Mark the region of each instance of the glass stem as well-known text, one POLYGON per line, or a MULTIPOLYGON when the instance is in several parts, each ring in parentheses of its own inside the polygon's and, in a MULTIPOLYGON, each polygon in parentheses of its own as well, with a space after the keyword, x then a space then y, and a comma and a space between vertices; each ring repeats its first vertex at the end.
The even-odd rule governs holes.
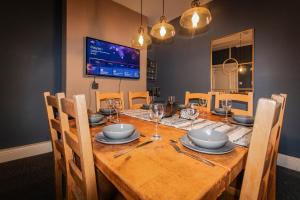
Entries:
POLYGON ((155 131, 155 135, 158 135, 158 118, 156 121, 155 131))

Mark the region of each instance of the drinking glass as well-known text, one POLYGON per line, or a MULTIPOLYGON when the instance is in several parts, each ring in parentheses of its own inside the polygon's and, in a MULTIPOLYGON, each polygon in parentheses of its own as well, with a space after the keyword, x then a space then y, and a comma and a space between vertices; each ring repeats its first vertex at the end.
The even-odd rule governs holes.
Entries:
POLYGON ((191 128, 190 129, 192 130, 195 119, 197 119, 197 118, 199 114, 198 109, 196 109, 200 106, 199 105, 198 103, 192 103, 189 106, 188 110, 187 108, 187 114, 190 120, 192 120, 191 124, 191 128))
POLYGON ((203 118, 205 117, 205 112, 207 105, 207 100, 203 98, 200 98, 199 101, 200 106, 202 111, 201 110, 203 118))
POLYGON ((228 123, 229 123, 228 118, 228 113, 231 109, 232 105, 232 100, 228 99, 225 99, 221 101, 222 103, 222 107, 225 111, 225 122, 228 123))
POLYGON ((151 104, 150 107, 149 115, 150 119, 154 120, 156 124, 155 125, 155 132, 153 136, 152 137, 153 140, 160 140, 161 138, 161 137, 158 133, 158 124, 159 122, 162 118, 164 114, 164 105, 162 104, 151 104))

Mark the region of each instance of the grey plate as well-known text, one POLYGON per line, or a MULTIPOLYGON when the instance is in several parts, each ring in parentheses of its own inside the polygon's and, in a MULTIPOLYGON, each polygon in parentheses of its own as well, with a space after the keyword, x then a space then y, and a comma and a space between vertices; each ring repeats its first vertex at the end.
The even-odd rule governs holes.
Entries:
POLYGON ((222 147, 217 149, 208 149, 200 147, 199 147, 194 144, 188 139, 187 135, 184 135, 179 139, 182 145, 190 149, 201 153, 212 154, 217 154, 215 155, 221 154, 225 154, 231 152, 237 145, 229 141, 222 147))
POLYGON ((105 108, 101 108, 103 109, 100 109, 98 113, 105 115, 106 115, 106 116, 111 114, 112 115, 116 114, 116 111, 112 109, 105 108))
MULTIPOLYGON (((219 113, 213 110, 210 112, 215 115, 224 116, 226 116, 225 112, 223 115, 223 113, 219 113)), ((228 115, 229 116, 233 113, 229 112, 228 115)))
POLYGON ((138 139, 140 137, 140 133, 136 131, 129 137, 124 139, 122 139, 116 140, 108 138, 104 136, 103 132, 99 132, 95 137, 96 141, 104 144, 123 144, 131 142, 138 139))
POLYGON ((229 118, 229 122, 235 124, 244 126, 249 127, 253 127, 254 124, 247 124, 241 123, 236 121, 231 118, 229 118))
POLYGON ((89 123, 91 127, 92 125, 92 127, 105 124, 107 121, 106 117, 105 119, 104 117, 100 122, 94 123, 89 123))

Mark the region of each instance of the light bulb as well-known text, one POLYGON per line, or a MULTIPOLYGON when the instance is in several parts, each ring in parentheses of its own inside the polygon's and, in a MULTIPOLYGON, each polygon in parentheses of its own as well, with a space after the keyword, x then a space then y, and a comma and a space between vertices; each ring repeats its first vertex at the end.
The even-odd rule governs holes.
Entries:
POLYGON ((142 34, 140 34, 139 37, 138 41, 141 46, 143 46, 144 42, 144 39, 142 34))
POLYGON ((163 37, 166 35, 166 28, 163 26, 161 26, 160 31, 160 36, 163 37))
POLYGON ((197 28, 198 22, 199 24, 200 19, 199 15, 195 12, 194 11, 192 18, 192 26, 193 28, 197 28))

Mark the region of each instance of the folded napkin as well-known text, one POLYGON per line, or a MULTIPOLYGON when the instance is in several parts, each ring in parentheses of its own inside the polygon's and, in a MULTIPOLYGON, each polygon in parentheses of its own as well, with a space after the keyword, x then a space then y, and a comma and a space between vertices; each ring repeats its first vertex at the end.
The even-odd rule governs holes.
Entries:
POLYGON ((231 127, 227 125, 224 125, 214 130, 226 133, 228 136, 230 141, 236 144, 243 146, 248 146, 250 142, 251 135, 252 129, 241 126, 237 126, 231 127))

